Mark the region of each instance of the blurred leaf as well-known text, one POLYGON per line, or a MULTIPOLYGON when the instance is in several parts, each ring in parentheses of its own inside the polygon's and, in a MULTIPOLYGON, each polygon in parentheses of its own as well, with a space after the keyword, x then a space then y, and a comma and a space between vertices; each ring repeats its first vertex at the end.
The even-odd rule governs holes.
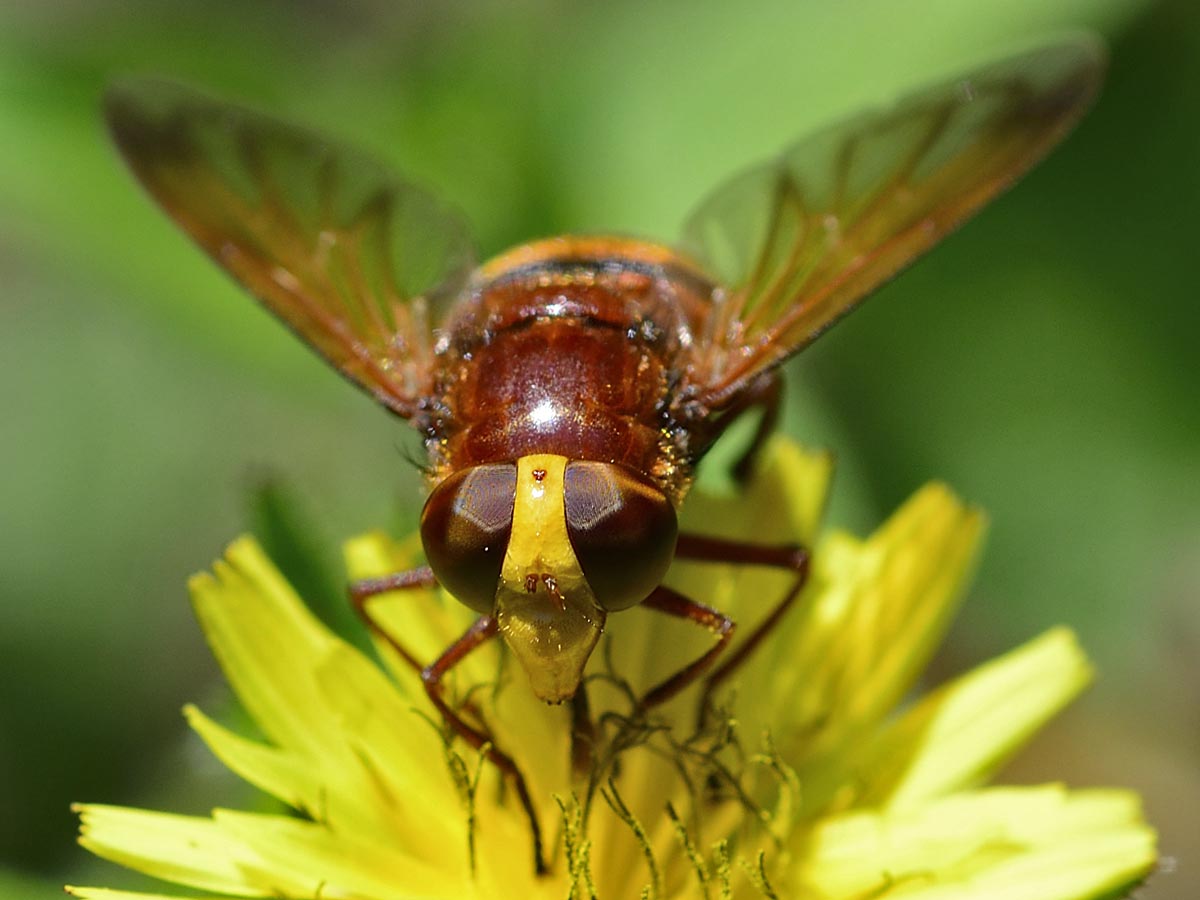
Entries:
POLYGON ((0 900, 33 900, 40 898, 60 900, 63 895, 61 882, 49 877, 33 877, 8 868, 0 867, 0 900))
POLYGON ((262 547, 308 606, 328 628, 370 655, 371 643, 365 628, 354 614, 345 591, 346 580, 334 555, 336 546, 313 519, 305 514, 294 490, 275 477, 259 478, 249 493, 249 510, 250 530, 258 539, 262 547))

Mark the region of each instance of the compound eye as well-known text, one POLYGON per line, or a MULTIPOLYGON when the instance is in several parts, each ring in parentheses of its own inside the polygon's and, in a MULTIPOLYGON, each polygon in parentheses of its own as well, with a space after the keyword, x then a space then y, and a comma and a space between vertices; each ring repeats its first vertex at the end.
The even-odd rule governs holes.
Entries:
POLYGON ((568 534, 577 559, 598 603, 609 612, 639 604, 660 584, 673 558, 677 535, 676 515, 672 504, 654 484, 636 472, 617 465, 587 461, 571 461, 564 472, 564 503, 568 534))
POLYGON ((436 487, 425 504, 421 519, 421 535, 426 557, 437 579, 456 599, 478 612, 485 614, 492 612, 504 559, 511 532, 515 498, 517 470, 515 464, 503 463, 477 466, 454 473, 436 487))

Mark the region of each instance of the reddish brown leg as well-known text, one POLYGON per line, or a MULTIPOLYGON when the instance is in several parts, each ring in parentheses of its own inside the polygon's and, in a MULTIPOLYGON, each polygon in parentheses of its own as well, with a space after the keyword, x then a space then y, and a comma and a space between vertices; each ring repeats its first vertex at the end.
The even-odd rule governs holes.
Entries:
POLYGON ((644 606, 693 622, 706 628, 717 636, 717 642, 707 651, 691 663, 650 689, 638 702, 635 712, 635 717, 646 710, 669 700, 703 674, 726 647, 731 639, 735 626, 732 619, 709 607, 695 602, 664 586, 660 586, 643 602, 644 606))
POLYGON ((422 670, 421 675, 427 694, 449 725, 476 750, 486 748, 485 753, 488 759, 512 779, 518 797, 529 819, 533 842, 535 869, 540 874, 546 873, 547 868, 543 860, 541 830, 524 776, 511 757, 497 749, 493 737, 482 727, 476 727, 465 721, 444 699, 441 678, 472 651, 496 635, 498 630, 496 618, 483 615, 431 665, 422 670))
POLYGON ((591 773, 593 766, 596 741, 596 727, 591 715, 587 692, 587 684, 583 681, 571 701, 572 720, 571 743, 571 759, 572 771, 576 779, 582 779, 591 773))
POLYGON ((712 695, 717 686, 737 669, 780 622, 799 594, 808 579, 810 558, 806 549, 798 545, 780 545, 772 546, 686 534, 679 537, 676 548, 676 557, 708 562, 767 566, 789 569, 796 574, 794 582, 781 599, 749 636, 722 663, 706 680, 701 697, 699 715, 701 721, 709 708, 712 695))
MULTIPOLYGON (((367 601, 374 597, 391 591, 414 588, 433 588, 437 583, 430 567, 425 566, 388 575, 352 582, 349 588, 349 596, 354 610, 371 632, 384 640, 417 673, 422 673, 426 665, 419 661, 399 640, 379 626, 367 609, 367 601)), ((463 708, 479 717, 481 712, 472 701, 468 700, 461 704, 463 708)))
POLYGON ((383 639, 417 672, 421 672, 424 667, 408 650, 377 624, 366 608, 367 601, 373 597, 390 591, 415 588, 431 588, 437 583, 431 569, 427 566, 417 568, 380 577, 359 580, 351 583, 348 590, 349 596, 353 609, 369 630, 383 639))
POLYGON ((750 444, 733 467, 732 474, 737 481, 743 483, 748 479, 760 451, 778 423, 782 400, 782 379, 776 371, 759 378, 752 386, 741 392, 729 406, 721 412, 712 429, 706 437, 700 455, 707 451, 735 420, 754 407, 762 407, 762 415, 750 444))
POLYGON ((418 587, 432 587, 436 582, 432 572, 427 566, 382 577, 354 582, 349 591, 352 604, 367 626, 419 672, 427 694, 447 724, 470 745, 478 750, 485 748, 486 757, 511 779, 521 804, 530 822, 535 870, 541 875, 548 871, 543 859, 541 829, 524 776, 512 758, 498 749, 492 736, 483 725, 476 727, 467 722, 444 699, 442 678, 472 651, 497 634, 497 622, 490 616, 481 617, 431 665, 424 666, 394 637, 379 625, 371 615, 366 604, 371 597, 394 590, 418 587))

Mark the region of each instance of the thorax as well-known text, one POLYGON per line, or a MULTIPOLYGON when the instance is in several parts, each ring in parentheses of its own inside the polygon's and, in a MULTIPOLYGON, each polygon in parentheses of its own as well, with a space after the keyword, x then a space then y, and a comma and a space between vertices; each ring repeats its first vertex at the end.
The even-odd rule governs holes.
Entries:
POLYGON ((623 464, 654 477, 670 490, 686 448, 679 446, 686 436, 670 421, 670 402, 703 304, 705 287, 666 250, 634 242, 605 239, 558 239, 518 248, 479 270, 473 290, 447 322, 439 342, 430 447, 434 468, 446 472, 466 466, 542 453, 623 464))

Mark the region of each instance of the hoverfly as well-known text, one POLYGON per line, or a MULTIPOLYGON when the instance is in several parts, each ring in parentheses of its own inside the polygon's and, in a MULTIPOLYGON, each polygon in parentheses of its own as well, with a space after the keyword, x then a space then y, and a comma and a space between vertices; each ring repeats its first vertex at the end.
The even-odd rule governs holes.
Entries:
POLYGON ((352 599, 370 626, 366 600, 383 592, 438 583, 480 617, 439 659, 422 666, 394 635, 381 636, 421 671, 428 695, 451 728, 509 774, 532 823, 535 859, 541 867, 540 833, 522 773, 480 723, 445 698, 443 678, 467 654, 498 635, 520 662, 536 695, 552 704, 580 696, 582 673, 610 614, 639 604, 699 624, 717 637, 708 652, 642 695, 639 710, 648 709, 704 677, 706 694, 738 665, 786 611, 805 583, 809 555, 799 546, 769 546, 677 533, 676 512, 704 455, 734 419, 755 408, 763 415, 736 472, 743 475, 778 418, 781 364, 1026 171, 1065 136, 1091 102, 1101 78, 1102 52, 1090 42, 1073 42, 1030 51, 815 133, 770 162, 725 183, 691 214, 677 248, 617 237, 557 237, 518 246, 476 269, 467 230, 457 212, 367 157, 314 134, 169 83, 139 80, 118 85, 107 94, 107 122, 128 165, 161 206, 203 249, 340 372, 422 433, 428 454, 430 493, 419 522, 427 566, 351 586, 352 599), (675 558, 781 567, 794 573, 792 586, 741 644, 724 656, 735 626, 730 617, 661 585, 675 558))

